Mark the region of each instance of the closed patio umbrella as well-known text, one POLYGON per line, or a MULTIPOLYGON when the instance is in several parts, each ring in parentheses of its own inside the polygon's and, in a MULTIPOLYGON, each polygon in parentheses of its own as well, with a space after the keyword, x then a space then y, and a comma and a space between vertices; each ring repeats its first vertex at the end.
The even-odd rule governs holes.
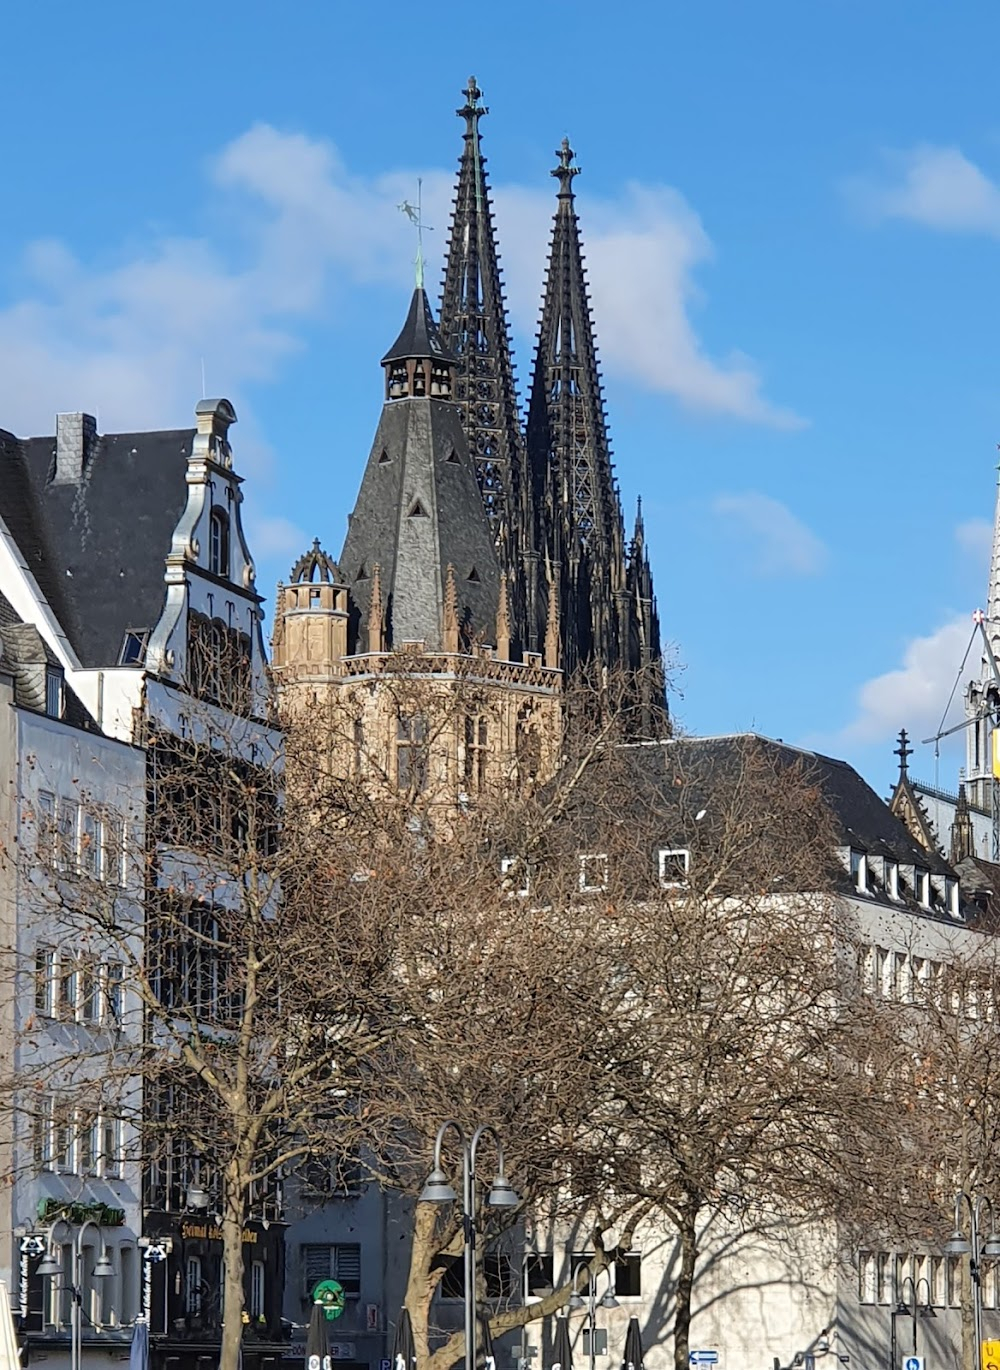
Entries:
POLYGON ((130 1346, 129 1357, 129 1370, 149 1370, 149 1329, 145 1318, 141 1316, 135 1320, 130 1346))
POLYGON ((416 1357, 414 1339, 410 1317, 408 1310, 404 1307, 401 1311, 399 1319, 396 1326, 392 1350, 392 1370, 412 1370, 416 1362, 416 1357))
POLYGON ((557 1317, 551 1370, 572 1370, 572 1351, 567 1318, 565 1316, 557 1317))
POLYGON ((638 1319, 635 1317, 631 1317, 628 1324, 626 1335, 622 1370, 643 1370, 643 1350, 638 1319))
POLYGON ((305 1358, 305 1370, 330 1370, 330 1359, 328 1329, 328 1324, 322 1304, 314 1302, 307 1334, 305 1358))
POLYGON ((20 1366, 17 1337, 7 1285, 0 1281, 0 1370, 19 1370, 20 1366))

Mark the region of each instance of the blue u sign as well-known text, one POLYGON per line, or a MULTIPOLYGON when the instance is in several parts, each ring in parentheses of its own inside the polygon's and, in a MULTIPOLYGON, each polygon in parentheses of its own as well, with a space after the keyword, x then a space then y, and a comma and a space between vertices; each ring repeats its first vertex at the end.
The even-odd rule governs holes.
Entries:
POLYGON ((904 1370, 924 1370, 924 1357, 911 1356, 904 1359, 904 1370))

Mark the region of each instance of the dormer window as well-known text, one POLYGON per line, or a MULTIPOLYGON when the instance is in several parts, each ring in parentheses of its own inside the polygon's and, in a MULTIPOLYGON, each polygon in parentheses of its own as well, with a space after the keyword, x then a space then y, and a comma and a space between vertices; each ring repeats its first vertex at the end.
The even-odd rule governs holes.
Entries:
POLYGON ((959 916, 959 884, 958 880, 952 877, 945 877, 945 901, 948 914, 953 917, 959 916))
POLYGON ((850 852, 850 871, 852 882, 857 892, 862 893, 868 893, 868 866, 866 854, 856 849, 852 848, 850 852))
POLYGON ((690 860, 690 852, 686 849, 659 849, 658 854, 658 874, 660 886, 664 888, 678 888, 684 886, 687 882, 690 860))
POLYGON ((606 854, 595 854, 579 856, 578 875, 579 892, 584 893, 596 893, 605 891, 607 887, 608 875, 608 858, 606 854))
POLYGON ((928 870, 914 866, 914 891, 918 904, 923 908, 930 908, 930 875, 928 870))
POLYGON ((125 666, 140 664, 144 659, 150 630, 136 630, 128 629, 125 634, 119 656, 118 665, 125 666))
POLYGON ((63 717, 64 703, 64 679, 62 670, 50 666, 46 668, 46 698, 45 711, 48 717, 59 719, 63 717))
POLYGON ((899 900, 899 866, 897 861, 885 858, 885 891, 888 897, 893 900, 899 900))
POLYGON ((230 532, 229 517, 225 510, 217 507, 212 510, 210 519, 209 556, 209 569, 216 575, 228 579, 230 575, 230 532))

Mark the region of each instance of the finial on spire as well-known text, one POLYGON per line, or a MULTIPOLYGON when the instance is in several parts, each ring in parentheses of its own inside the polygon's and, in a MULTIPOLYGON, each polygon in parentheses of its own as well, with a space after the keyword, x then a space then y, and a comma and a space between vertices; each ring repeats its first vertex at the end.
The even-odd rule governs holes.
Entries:
POLYGON ((560 629, 558 584, 554 575, 549 581, 549 590, 545 641, 544 646, 544 664, 547 668, 556 669, 560 666, 560 629))
POLYGON ((417 230, 417 255, 415 261, 415 282, 417 290, 422 290, 424 286, 424 261, 422 243, 422 235, 424 230, 433 231, 432 226, 425 224, 422 218, 422 178, 417 179, 418 192, 416 207, 406 199, 396 207, 404 213, 417 230))
POLYGON ((377 562, 372 568, 371 595, 368 620, 368 632, 369 638, 368 649, 370 653, 381 653, 385 650, 384 637, 383 610, 380 575, 380 566, 377 562))
POLYGON ((479 118, 489 113, 489 108, 478 104, 483 92, 478 87, 475 76, 469 76, 467 86, 462 92, 466 99, 466 104, 455 113, 466 120, 466 136, 473 136, 478 135, 478 122, 479 118))
POLYGON ((496 623, 497 656, 499 660, 506 661, 510 660, 510 640, 511 634, 509 612, 508 580, 506 572, 501 572, 496 623))
POLYGON ((899 770, 901 779, 908 775, 908 759, 913 753, 913 749, 908 746, 908 733, 903 727, 898 735, 899 747, 893 751, 900 759, 899 770))
POLYGON ((556 154, 559 159, 559 166, 553 169, 550 174, 558 179, 560 184, 558 196, 572 198, 573 194, 572 185, 573 178, 580 173, 581 167, 571 165, 576 155, 569 143, 568 137, 564 137, 556 154))
POLYGON ((450 562, 446 569, 442 621, 442 646, 444 653, 457 654, 459 650, 458 600, 454 566, 450 562))

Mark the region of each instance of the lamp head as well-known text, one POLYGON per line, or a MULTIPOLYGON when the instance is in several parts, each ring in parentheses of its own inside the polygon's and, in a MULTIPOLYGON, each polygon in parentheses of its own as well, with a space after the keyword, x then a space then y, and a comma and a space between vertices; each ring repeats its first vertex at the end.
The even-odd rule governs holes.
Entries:
POLYGON ((602 1298, 599 1303, 600 1307, 607 1310, 618 1309, 620 1305, 612 1290, 609 1289, 602 1298))
POLYGON ((990 1258, 994 1259, 1000 1257, 1000 1234, 994 1231, 989 1234, 981 1250, 981 1255, 986 1258, 990 1258))
POLYGON ((186 1205, 189 1209, 196 1210, 203 1210, 207 1208, 209 1203, 209 1196, 203 1188, 196 1183, 192 1183, 187 1190, 186 1199, 186 1205))
POLYGON ((568 1302, 568 1307, 575 1310, 582 1309, 585 1305, 584 1300, 581 1294, 574 1292, 571 1296, 568 1302))
POLYGON ((448 1178, 440 1167, 436 1167, 429 1176, 419 1197, 418 1202, 430 1202, 443 1203, 454 1202, 457 1198, 457 1194, 449 1182, 448 1178))
POLYGON ((51 1253, 47 1253, 38 1265, 36 1273, 43 1277, 56 1277, 62 1274, 62 1268, 55 1256, 51 1253))
POLYGON ((950 1255, 965 1255, 971 1253, 971 1244, 961 1231, 956 1229, 949 1238, 944 1247, 945 1254, 950 1255))
POLYGON ((510 1184, 505 1175, 500 1173, 493 1180, 486 1201, 489 1206, 493 1207, 508 1208, 516 1206, 519 1202, 519 1196, 510 1184))
POLYGON ((919 1314, 920 1318, 936 1318, 936 1313, 933 1306, 929 1303, 928 1303, 920 1307, 919 1314))
POLYGON ((95 1278, 105 1278, 114 1276, 114 1268, 107 1249, 103 1249, 96 1262, 92 1273, 95 1278))
POLYGON ((893 1316, 909 1316, 912 1311, 909 1305, 899 1298, 893 1316))

